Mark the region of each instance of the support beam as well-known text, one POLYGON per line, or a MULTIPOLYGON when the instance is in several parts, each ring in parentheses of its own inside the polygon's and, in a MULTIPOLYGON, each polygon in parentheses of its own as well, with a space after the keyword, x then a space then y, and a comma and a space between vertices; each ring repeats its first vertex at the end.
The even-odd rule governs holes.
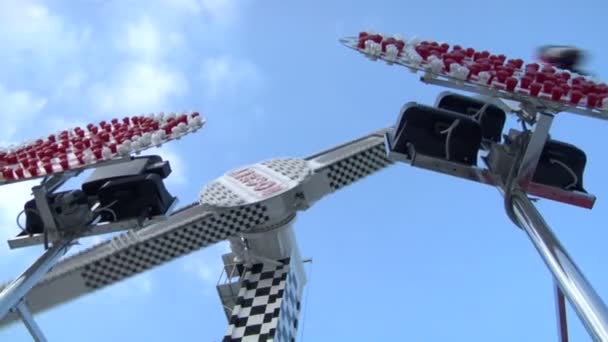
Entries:
POLYGON ((515 215, 521 227, 525 231, 552 274, 556 283, 569 301, 591 336, 595 341, 608 341, 608 308, 571 258, 525 193, 517 189, 512 192, 512 204, 515 215))
POLYGON ((568 342, 569 340, 568 336, 567 313, 566 303, 564 295, 560 288, 557 284, 554 284, 556 309, 558 328, 558 342, 568 342))
POLYGON ((20 276, 8 285, 0 294, 0 319, 4 318, 11 310, 16 307, 19 303, 27 294, 46 274, 55 264, 68 250, 73 243, 70 241, 59 241, 46 250, 44 254, 20 276))
POLYGON ((44 225, 44 234, 47 239, 45 242, 45 248, 49 248, 48 247, 47 241, 57 241, 59 237, 58 229, 52 211, 51 211, 47 194, 48 194, 44 184, 32 187, 33 194, 35 199, 35 203, 41 219, 44 225))
POLYGON ((24 300, 21 300, 17 305, 15 309, 19 315, 25 326, 32 336, 35 342, 47 342, 47 340, 42 332, 40 328, 35 321, 26 304, 24 300))
POLYGON ((544 113, 538 113, 536 117, 536 124, 534 127, 534 131, 527 145, 518 173, 519 185, 525 187, 531 182, 536 170, 537 165, 539 161, 545 144, 548 138, 553 118, 553 115, 544 113))

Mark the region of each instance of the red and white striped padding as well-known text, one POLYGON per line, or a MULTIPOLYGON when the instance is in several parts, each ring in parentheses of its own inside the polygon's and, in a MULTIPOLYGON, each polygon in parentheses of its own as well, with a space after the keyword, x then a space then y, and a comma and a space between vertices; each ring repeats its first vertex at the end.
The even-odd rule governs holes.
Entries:
POLYGON ((509 59, 504 55, 496 55, 486 51, 478 51, 472 48, 464 48, 458 45, 451 46, 447 44, 431 41, 405 40, 397 36, 391 37, 373 33, 361 32, 358 37, 346 40, 346 45, 363 53, 374 60, 378 58, 390 63, 400 64, 415 69, 473 84, 556 102, 566 105, 601 111, 608 113, 608 84, 593 82, 590 78, 553 67, 534 63, 524 64, 522 59, 509 59))
POLYGON ((166 115, 162 113, 156 115, 127 117, 121 120, 113 118, 110 122, 102 121, 97 125, 89 123, 85 129, 78 127, 50 135, 44 139, 40 139, 0 150, 0 184, 4 184, 72 170, 81 169, 109 160, 120 158, 134 153, 138 153, 151 147, 157 147, 171 140, 180 138, 185 135, 196 131, 204 125, 205 121, 197 112, 177 115, 173 113, 166 115))

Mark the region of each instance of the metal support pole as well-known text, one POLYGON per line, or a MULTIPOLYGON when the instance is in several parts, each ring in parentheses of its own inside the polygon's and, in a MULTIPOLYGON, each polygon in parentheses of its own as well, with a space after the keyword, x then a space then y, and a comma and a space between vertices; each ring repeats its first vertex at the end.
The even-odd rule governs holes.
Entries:
POLYGON ((549 131, 553 120, 553 115, 541 112, 536 115, 536 124, 532 135, 525 150, 517 176, 518 181, 522 185, 527 185, 532 179, 536 170, 537 165, 542 153, 544 147, 549 135, 549 131))
POLYGON ((27 329, 32 336, 35 342, 47 342, 47 340, 31 314, 24 300, 21 300, 17 305, 15 309, 24 323, 27 329))
POLYGON ((554 283, 556 309, 558 328, 558 342, 568 342, 569 338, 568 337, 567 312, 565 298, 563 293, 558 285, 554 283))
POLYGON ((527 234, 552 274, 557 284, 566 296, 589 333, 597 341, 608 341, 608 309, 605 304, 568 254, 535 207, 524 192, 517 189, 512 192, 512 204, 514 212, 522 228, 527 234))
POLYGON ((19 303, 27 294, 39 281, 55 264, 68 250, 72 244, 71 240, 63 240, 54 244, 31 266, 20 276, 8 285, 0 294, 0 319, 4 318, 11 310, 16 307, 19 303))
POLYGON ((55 241, 59 238, 58 233, 57 226, 55 222, 54 216, 49 205, 47 194, 47 190, 44 184, 32 187, 33 194, 35 199, 35 203, 41 219, 44 224, 44 232, 48 239, 45 242, 45 248, 48 248, 47 241, 55 241))

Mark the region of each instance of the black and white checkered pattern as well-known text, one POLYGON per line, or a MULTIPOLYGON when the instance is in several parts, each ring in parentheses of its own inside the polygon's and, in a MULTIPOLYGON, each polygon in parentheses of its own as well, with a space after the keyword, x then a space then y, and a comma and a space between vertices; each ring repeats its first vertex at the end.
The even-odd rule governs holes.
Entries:
POLYGON ((115 238, 111 242, 120 246, 119 251, 85 266, 81 274, 85 281, 86 286, 93 289, 105 286, 146 270, 177 257, 182 256, 206 246, 226 239, 239 232, 246 231, 267 222, 269 218, 266 213, 266 206, 255 204, 238 209, 234 209, 208 216, 204 219, 185 226, 180 229, 172 230, 151 238, 146 238, 144 230, 132 231, 115 238))
MULTIPOLYGON (((300 307, 299 288, 299 283, 294 271, 295 267, 290 267, 287 277, 280 310, 279 319, 277 326, 277 333, 275 337, 275 341, 294 341, 297 333, 299 313, 300 313, 300 307)), ((296 261, 292 258, 292 262, 296 261)))
POLYGON ((355 182, 394 163, 388 159, 385 152, 384 145, 380 143, 341 160, 328 166, 328 176, 331 188, 336 190, 355 182))
POLYGON ((226 335, 222 341, 226 342, 253 342, 264 341, 287 342, 295 341, 298 324, 298 320, 300 308, 300 299, 298 295, 298 283, 294 269, 290 264, 290 259, 284 259, 282 267, 268 264, 256 264, 246 271, 242 279, 241 288, 238 295, 236 304, 233 309, 226 335))
POLYGON ((299 181, 305 178, 312 171, 307 161, 302 159, 290 158, 286 159, 275 159, 262 162, 261 164, 295 181, 299 181))
POLYGON ((200 202, 202 204, 208 204, 213 206, 222 207, 232 207, 242 205, 246 203, 246 199, 242 198, 236 194, 230 189, 224 185, 218 182, 212 182, 204 187, 199 196, 200 202))

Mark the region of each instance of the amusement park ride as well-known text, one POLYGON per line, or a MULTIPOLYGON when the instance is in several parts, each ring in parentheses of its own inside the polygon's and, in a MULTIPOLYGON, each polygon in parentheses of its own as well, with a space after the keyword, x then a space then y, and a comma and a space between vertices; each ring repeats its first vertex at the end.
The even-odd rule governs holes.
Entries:
POLYGON ((555 114, 566 112, 608 120, 608 86, 576 72, 576 63, 564 63, 565 46, 542 50, 546 60, 561 67, 532 63, 459 46, 362 32, 358 37, 344 38, 340 42, 374 60, 380 60, 421 73, 423 82, 479 94, 473 97, 451 92, 442 92, 433 106, 411 102, 404 105, 395 125, 309 157, 274 159, 230 171, 201 190, 199 201, 174 211, 176 200, 162 184, 171 171, 169 163, 156 156, 133 156, 151 148, 200 129, 205 122, 197 113, 126 118, 66 131, 0 152, 1 182, 5 184, 41 177, 41 184, 33 188, 34 199, 24 204, 25 226, 20 234, 8 242, 11 249, 43 244, 46 250, 40 259, 14 281, 0 288, 0 325, 6 325, 20 317, 36 341, 46 340, 31 315, 85 295, 214 243, 229 239, 231 252, 223 256, 224 270, 217 288, 229 324, 223 341, 295 341, 302 294, 306 279, 292 226, 298 211, 306 210, 321 198, 397 162, 493 186, 501 192, 508 217, 527 234, 554 277, 561 341, 568 341, 564 297, 568 299, 594 340, 608 341, 608 312, 605 304, 579 270, 529 199, 529 195, 591 209, 596 199, 582 187, 587 155, 577 147, 551 138, 549 132, 555 114), (58 260, 81 237, 120 231, 126 232, 64 259, 58 260), (77 190, 58 191, 65 181, 87 169, 95 170, 77 190), (503 132, 508 113, 521 120, 522 129, 503 132))

